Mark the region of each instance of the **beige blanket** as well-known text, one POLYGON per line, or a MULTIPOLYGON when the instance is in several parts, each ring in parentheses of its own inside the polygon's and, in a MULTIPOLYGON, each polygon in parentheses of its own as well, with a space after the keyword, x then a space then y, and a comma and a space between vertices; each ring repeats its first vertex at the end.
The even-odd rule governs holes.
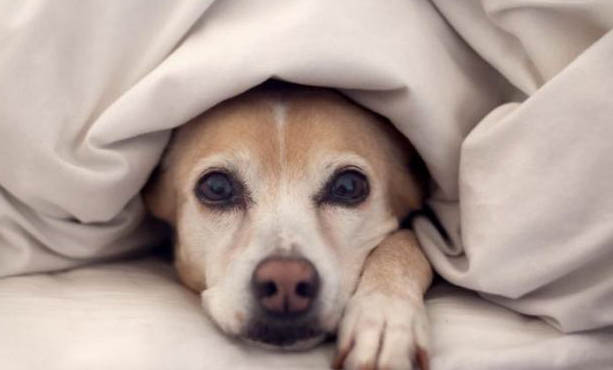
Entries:
POLYGON ((448 281, 477 292, 484 298, 521 313, 539 316, 561 331, 609 330, 613 323, 613 7, 613 1, 525 0, 389 0, 296 1, 280 0, 169 1, 35 0, 0 1, 0 276, 58 270, 128 253, 154 244, 159 235, 146 223, 139 191, 156 164, 172 129, 222 100, 273 77, 300 83, 336 87, 366 106, 387 116, 413 143, 426 162, 436 184, 430 202, 452 240, 447 244, 427 220, 417 219, 416 232, 436 270, 448 281))

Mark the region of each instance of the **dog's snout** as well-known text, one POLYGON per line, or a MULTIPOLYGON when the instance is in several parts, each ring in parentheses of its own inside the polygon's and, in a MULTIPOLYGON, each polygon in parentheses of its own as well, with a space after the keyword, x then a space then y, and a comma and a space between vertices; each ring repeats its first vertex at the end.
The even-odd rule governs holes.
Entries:
POLYGON ((309 311, 318 293, 319 287, 319 276, 313 265, 307 260, 303 258, 271 257, 261 262, 256 268, 252 277, 252 288, 256 299, 265 312, 276 317, 294 317, 304 314, 309 311))

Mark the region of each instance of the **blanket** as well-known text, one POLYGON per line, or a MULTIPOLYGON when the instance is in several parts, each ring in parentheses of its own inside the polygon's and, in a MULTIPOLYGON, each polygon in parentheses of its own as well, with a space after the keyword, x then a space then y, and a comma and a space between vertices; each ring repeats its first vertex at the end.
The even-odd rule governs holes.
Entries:
POLYGON ((578 1, 554 0, 392 0, 382 3, 368 0, 310 1, 267 0, 193 1, 132 0, 128 2, 32 0, 0 3, 0 241, 0 277, 55 271, 123 256, 155 244, 161 234, 147 219, 139 192, 161 156, 171 130, 214 105, 271 78, 338 89, 357 102, 387 117, 412 142, 432 174, 433 186, 429 202, 449 237, 444 239, 428 219, 416 219, 414 227, 427 256, 438 273, 453 284, 475 291, 484 299, 523 314, 538 316, 561 332, 610 331, 613 324, 613 142, 613 2, 608 0, 578 1))

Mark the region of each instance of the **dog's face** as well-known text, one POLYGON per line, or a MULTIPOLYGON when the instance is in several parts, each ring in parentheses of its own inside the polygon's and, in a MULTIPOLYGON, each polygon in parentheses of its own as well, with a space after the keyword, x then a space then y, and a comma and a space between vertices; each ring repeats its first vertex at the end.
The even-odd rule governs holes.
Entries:
POLYGON ((202 295, 203 306, 220 328, 227 333, 270 345, 291 348, 301 348, 315 344, 327 333, 335 331, 345 305, 354 290, 367 255, 385 236, 398 227, 398 220, 414 207, 418 207, 421 197, 418 184, 408 168, 411 157, 410 147, 390 125, 375 115, 353 104, 335 92, 319 89, 293 88, 280 91, 256 90, 222 103, 176 131, 162 164, 159 176, 152 181, 145 194, 148 205, 154 214, 175 226, 175 265, 183 282, 202 295))

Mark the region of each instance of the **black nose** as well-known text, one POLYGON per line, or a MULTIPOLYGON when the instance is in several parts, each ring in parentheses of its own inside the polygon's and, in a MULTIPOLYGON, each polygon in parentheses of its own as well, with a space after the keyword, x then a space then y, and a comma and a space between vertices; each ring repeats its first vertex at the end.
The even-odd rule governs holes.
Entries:
POLYGON ((303 258, 271 257, 261 262, 256 268, 252 276, 252 285, 253 293, 260 306, 266 313, 279 318, 289 318, 303 315, 309 311, 318 293, 319 287, 319 277, 313 265, 307 260, 303 258))

